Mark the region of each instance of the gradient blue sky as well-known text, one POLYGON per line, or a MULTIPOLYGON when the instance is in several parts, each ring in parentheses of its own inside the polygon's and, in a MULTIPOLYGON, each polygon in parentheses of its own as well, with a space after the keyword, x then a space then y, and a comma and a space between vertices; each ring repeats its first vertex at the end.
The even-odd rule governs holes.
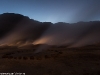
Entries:
POLYGON ((100 0, 0 0, 0 14, 7 12, 12 13, 17 13, 22 14, 36 20, 43 22, 54 22, 52 23, 59 22, 64 22, 71 23, 81 21, 89 21, 100 20, 100 0))

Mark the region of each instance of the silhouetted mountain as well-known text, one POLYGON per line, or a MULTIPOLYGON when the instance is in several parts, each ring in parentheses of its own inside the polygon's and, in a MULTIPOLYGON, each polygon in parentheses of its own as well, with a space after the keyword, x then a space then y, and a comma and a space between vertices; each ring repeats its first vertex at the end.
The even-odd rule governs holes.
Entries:
MULTIPOLYGON (((33 41, 42 35, 43 32, 48 29, 48 27, 53 23, 48 22, 44 22, 44 23, 31 19, 30 19, 26 16, 20 15, 22 14, 8 13, 3 13, 5 14, 1 14, 0 17, 0 38, 5 40, 6 37, 7 38, 9 38, 15 35, 15 36, 19 36, 17 37, 15 37, 10 39, 12 43, 13 41, 13 43, 16 42, 17 44, 18 41, 22 41, 26 42, 27 40, 30 41, 28 40, 32 41, 33 39, 33 41)), ((6 43, 6 42, 0 42, 2 43, 6 43)), ((7 42, 10 40, 7 41, 7 39, 6 40, 7 42)))
POLYGON ((75 47, 89 45, 95 44, 100 42, 100 21, 81 22, 69 24, 70 23, 59 22, 54 24, 50 22, 41 22, 31 19, 28 17, 20 14, 10 13, 5 13, 0 15, 0 44, 8 44, 15 45, 19 46, 17 45, 28 44, 41 44, 56 45, 61 46, 65 45, 71 47, 75 47))
POLYGON ((0 38, 4 36, 6 34, 12 30, 14 29, 12 28, 15 28, 18 23, 24 18, 25 18, 23 15, 11 13, 3 13, 5 14, 1 14, 0 17, 0 38))

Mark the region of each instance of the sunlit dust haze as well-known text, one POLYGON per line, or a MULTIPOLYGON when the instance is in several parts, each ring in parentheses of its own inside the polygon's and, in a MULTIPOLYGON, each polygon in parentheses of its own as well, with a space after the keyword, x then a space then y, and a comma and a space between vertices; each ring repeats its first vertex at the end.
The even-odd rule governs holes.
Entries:
POLYGON ((41 48, 46 48, 50 45, 62 46, 63 45, 69 47, 81 47, 83 46, 96 44, 100 43, 100 9, 99 11, 100 4, 100 0, 8 0, 1 0, 0 3, 0 44, 2 46, 7 45, 12 46, 16 46, 21 47, 27 45, 33 45, 42 44, 42 45, 38 50, 39 52, 41 48))
POLYGON ((89 45, 95 44, 100 42, 100 26, 99 24, 100 22, 80 22, 78 23, 73 24, 61 23, 57 23, 53 25, 52 24, 50 28, 49 26, 49 29, 44 33, 43 34, 41 37, 34 42, 32 43, 35 44, 42 44, 57 45, 59 46, 64 45, 70 45, 72 47, 76 47, 80 46, 89 45))
POLYGON ((100 42, 100 21, 81 22, 73 23, 70 24, 70 23, 59 22, 54 24, 50 22, 40 22, 29 18, 29 17, 18 14, 10 13, 5 13, 0 15, 0 45, 6 45, 13 46, 11 45, 20 46, 31 44, 35 45, 38 44, 55 45, 60 46, 64 45, 68 46, 69 44, 69 47, 80 47, 82 46, 96 44, 100 42))

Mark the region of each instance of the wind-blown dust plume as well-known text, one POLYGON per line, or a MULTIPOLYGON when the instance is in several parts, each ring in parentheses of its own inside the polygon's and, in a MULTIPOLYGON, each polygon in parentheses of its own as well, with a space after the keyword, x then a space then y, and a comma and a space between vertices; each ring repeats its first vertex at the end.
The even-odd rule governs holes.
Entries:
POLYGON ((1 14, 0 17, 0 27, 1 25, 0 29, 1 27, 0 31, 1 35, 0 34, 1 39, 0 40, 0 44, 9 44, 7 45, 14 44, 12 45, 16 44, 14 45, 19 44, 21 44, 17 42, 23 42, 23 44, 24 44, 30 41, 31 43, 36 39, 41 36, 41 34, 52 24, 48 22, 49 23, 44 23, 36 21, 32 19, 30 19, 27 17, 19 14, 9 13, 3 13, 5 14, 1 14))
POLYGON ((80 22, 78 23, 73 24, 61 23, 57 23, 51 26, 40 38, 33 43, 34 44, 42 44, 57 45, 68 45, 72 46, 78 44, 76 47, 87 45, 97 43, 95 42, 100 42, 100 24, 99 26, 100 22, 80 22), (77 43, 81 42, 80 43, 80 44, 77 43))
POLYGON ((29 44, 34 44, 32 45, 41 44, 45 44, 41 46, 38 50, 39 52, 42 48, 46 48, 48 44, 49 45, 63 46, 61 45, 63 45, 71 47, 80 47, 82 46, 95 44, 100 42, 100 21, 83 22, 73 23, 72 24, 60 22, 54 24, 50 22, 40 22, 29 18, 25 16, 19 14, 9 13, 5 13, 0 15, 0 45, 4 45, 6 44, 11 46, 12 45, 21 46, 29 44))

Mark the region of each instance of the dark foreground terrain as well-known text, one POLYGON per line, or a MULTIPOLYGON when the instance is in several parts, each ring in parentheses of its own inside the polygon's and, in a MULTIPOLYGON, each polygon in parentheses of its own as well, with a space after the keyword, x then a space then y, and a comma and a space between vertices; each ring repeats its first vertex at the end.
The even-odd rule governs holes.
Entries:
POLYGON ((52 48, 52 47, 44 51, 38 53, 34 53, 35 49, 36 50, 35 48, 31 48, 27 49, 14 47, 1 47, 0 50, 0 73, 2 72, 6 73, 8 72, 12 73, 16 72, 25 73, 25 75, 100 75, 100 47, 98 46, 88 46, 90 47, 76 48, 65 48, 67 47, 52 48))

